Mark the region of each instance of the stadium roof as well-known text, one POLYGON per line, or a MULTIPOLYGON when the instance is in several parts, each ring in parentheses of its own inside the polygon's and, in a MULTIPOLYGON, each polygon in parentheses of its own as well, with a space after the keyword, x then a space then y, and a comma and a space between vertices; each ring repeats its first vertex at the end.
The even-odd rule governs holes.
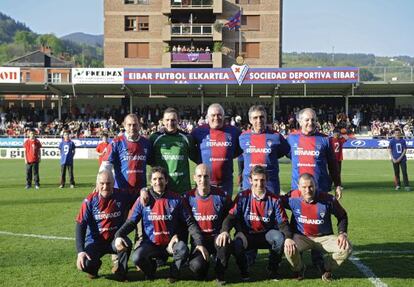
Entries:
POLYGON ((354 95, 355 96, 393 96, 414 95, 414 82, 400 82, 396 83, 390 82, 361 82, 357 84, 287 84, 273 85, 274 84, 235 85, 156 85, 94 84, 46 83, 21 83, 17 84, 5 83, 0 83, 0 94, 33 95, 74 95, 78 96, 89 95, 119 95, 146 96, 165 96, 169 97, 180 96, 197 96, 202 94, 209 97, 242 96, 267 96, 278 95, 282 97, 313 96, 313 97, 354 95))

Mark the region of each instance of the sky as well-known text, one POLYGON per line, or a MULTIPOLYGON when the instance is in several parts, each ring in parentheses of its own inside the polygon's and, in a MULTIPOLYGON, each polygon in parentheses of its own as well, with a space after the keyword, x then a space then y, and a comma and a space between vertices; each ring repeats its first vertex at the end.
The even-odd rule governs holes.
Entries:
MULTIPOLYGON (((284 52, 370 53, 380 56, 396 56, 403 55, 414 56, 414 0, 283 0, 283 39, 282 46, 284 52)), ((59 37, 75 32, 82 32, 90 34, 103 34, 103 0, 0 0, 0 11, 25 24, 37 33, 53 33, 59 37)))

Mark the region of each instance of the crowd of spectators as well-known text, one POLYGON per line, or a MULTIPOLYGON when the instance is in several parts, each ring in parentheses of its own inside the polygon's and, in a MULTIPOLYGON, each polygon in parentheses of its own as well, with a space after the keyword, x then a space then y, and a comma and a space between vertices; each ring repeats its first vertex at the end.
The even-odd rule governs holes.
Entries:
MULTIPOLYGON (((57 137, 61 136, 64 130, 69 130, 74 138, 93 137, 100 136, 104 131, 112 137, 118 134, 122 130, 121 120, 128 111, 124 106, 106 106, 95 111, 90 104, 77 106, 73 105, 69 108, 63 106, 62 111, 62 120, 58 120, 58 113, 57 109, 22 107, 5 108, 0 106, 0 136, 23 136, 27 129, 34 128, 39 135, 57 137)), ((391 138, 394 128, 401 128, 405 137, 413 138, 413 118, 409 109, 398 108, 393 110, 380 105, 361 105, 349 106, 350 117, 346 116, 342 107, 333 107, 325 105, 311 106, 317 112, 319 131, 329 135, 337 128, 349 134, 357 134, 364 133, 375 138, 391 138)), ((240 102, 223 104, 225 111, 227 123, 240 127, 243 131, 250 128, 247 114, 251 104, 264 104, 268 109, 268 123, 274 130, 286 135, 298 128, 297 113, 306 106, 293 106, 285 105, 283 109, 276 111, 276 117, 272 119, 272 107, 268 104, 259 101, 254 103, 244 103, 240 102)), ((133 111, 140 117, 142 135, 149 135, 162 127, 161 119, 163 111, 168 105, 136 106, 133 111)), ((205 123, 205 115, 201 113, 200 106, 185 105, 177 107, 181 119, 179 125, 182 130, 189 132, 194 128, 205 123)))
POLYGON ((175 46, 175 44, 172 48, 172 53, 210 53, 211 51, 208 45, 205 48, 201 47, 196 47, 192 45, 189 47, 188 47, 184 45, 183 46, 179 45, 175 46))

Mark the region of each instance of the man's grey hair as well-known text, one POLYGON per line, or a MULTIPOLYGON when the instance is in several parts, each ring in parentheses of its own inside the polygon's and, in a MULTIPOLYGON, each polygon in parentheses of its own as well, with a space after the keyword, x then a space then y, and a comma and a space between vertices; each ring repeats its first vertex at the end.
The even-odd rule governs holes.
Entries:
POLYGON ((309 108, 305 108, 299 111, 297 119, 299 123, 302 121, 303 117, 304 114, 308 112, 312 113, 315 120, 316 122, 317 118, 316 113, 313 109, 309 108))
POLYGON ((300 175, 298 179, 298 183, 301 179, 306 180, 310 180, 314 186, 315 188, 316 186, 316 182, 314 176, 308 173, 304 173, 300 175))
POLYGON ((101 167, 97 175, 96 182, 97 183, 99 182, 99 178, 104 174, 108 175, 109 179, 113 184, 114 182, 114 176, 112 170, 112 164, 107 164, 109 165, 101 165, 101 167))
POLYGON ((252 106, 251 106, 248 112, 248 116, 250 120, 252 113, 257 112, 263 112, 266 119, 267 115, 267 113, 265 107, 262 105, 254 105, 252 106))
POLYGON ((222 116, 224 116, 224 111, 223 107, 219 104, 218 103, 214 103, 212 104, 208 107, 207 114, 208 118, 209 116, 212 112, 212 110, 218 108, 222 116))

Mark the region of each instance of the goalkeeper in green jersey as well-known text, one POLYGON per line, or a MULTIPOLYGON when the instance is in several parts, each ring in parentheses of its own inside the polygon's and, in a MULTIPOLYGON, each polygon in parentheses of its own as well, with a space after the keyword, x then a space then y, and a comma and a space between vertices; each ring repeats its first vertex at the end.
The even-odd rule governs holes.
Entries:
POLYGON ((178 129, 178 124, 179 118, 177 110, 173 108, 167 108, 163 114, 163 130, 155 133, 150 136, 152 148, 151 166, 160 166, 166 169, 169 175, 169 188, 173 191, 182 194, 190 190, 191 188, 189 165, 189 159, 196 161, 197 153, 191 135, 178 129))

